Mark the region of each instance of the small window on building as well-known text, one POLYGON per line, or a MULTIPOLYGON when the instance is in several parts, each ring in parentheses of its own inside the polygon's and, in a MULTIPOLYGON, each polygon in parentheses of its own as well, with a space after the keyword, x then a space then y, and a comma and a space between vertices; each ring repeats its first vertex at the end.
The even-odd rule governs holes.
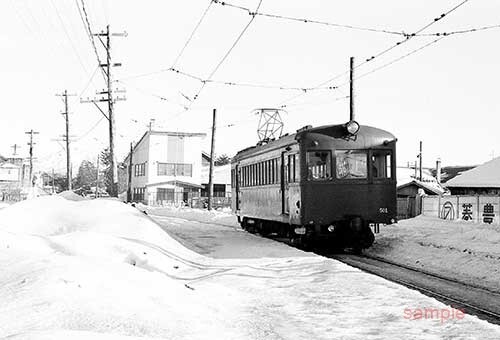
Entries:
POLYGON ((351 150, 335 150, 336 162, 336 177, 339 179, 363 179, 367 178, 367 154, 365 151, 351 150))
POLYGON ((146 164, 145 163, 141 163, 139 164, 135 164, 134 167, 134 176, 138 177, 141 176, 145 176, 145 168, 146 164))
POLYGON ((192 164, 172 163, 158 163, 158 167, 157 172, 158 176, 181 176, 192 177, 192 164))
POLYGON ((162 188, 157 188, 157 201, 160 202, 173 202, 174 200, 174 189, 162 188))
POLYGON ((308 176, 308 180, 326 180, 332 178, 331 168, 331 151, 308 151, 307 154, 308 176))
POLYGON ((133 200, 138 202, 139 201, 144 201, 145 199, 145 194, 146 188, 144 187, 140 188, 134 188, 133 191, 133 200))
POLYGON ((374 150, 372 154, 371 164, 372 176, 374 178, 391 178, 391 152, 388 150, 374 150))

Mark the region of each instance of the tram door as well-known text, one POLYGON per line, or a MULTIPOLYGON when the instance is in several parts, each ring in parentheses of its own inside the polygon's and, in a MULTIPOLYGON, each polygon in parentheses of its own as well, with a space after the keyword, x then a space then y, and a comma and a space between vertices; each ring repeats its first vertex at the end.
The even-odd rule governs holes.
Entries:
POLYGON ((281 181, 282 203, 282 213, 288 215, 290 210, 289 201, 289 186, 288 175, 289 171, 288 152, 282 152, 281 157, 281 181))
POLYGON ((234 182, 235 190, 235 210, 238 211, 240 210, 240 194, 241 196, 240 189, 240 185, 241 171, 238 163, 235 168, 235 179, 234 177, 235 184, 234 182))

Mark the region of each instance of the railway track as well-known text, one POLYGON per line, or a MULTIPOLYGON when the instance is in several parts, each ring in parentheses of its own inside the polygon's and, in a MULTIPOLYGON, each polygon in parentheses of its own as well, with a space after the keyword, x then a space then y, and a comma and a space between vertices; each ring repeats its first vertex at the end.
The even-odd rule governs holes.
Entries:
MULTIPOLYGON (((343 254, 329 254, 317 249, 316 254, 337 260, 349 265, 412 289, 417 290, 426 295, 434 298, 455 308, 464 310, 466 314, 474 315, 486 321, 500 325, 500 293, 476 285, 472 285, 415 268, 379 258, 372 257, 365 255, 343 254)), ((237 227, 212 221, 208 222, 202 222, 181 217, 181 219, 194 222, 216 225, 234 229, 238 229, 237 227)), ((291 246, 295 246, 281 239, 273 238, 275 241, 286 243, 291 246)), ((152 217, 169 218, 169 216, 152 215, 152 217)))
POLYGON ((349 265, 407 287, 412 289, 417 290, 426 295, 437 299, 457 309, 462 309, 468 314, 476 316, 491 323, 500 324, 500 293, 485 289, 474 285, 470 285, 462 282, 430 273, 386 260, 363 255, 339 254, 321 254, 321 255, 338 260, 349 265))

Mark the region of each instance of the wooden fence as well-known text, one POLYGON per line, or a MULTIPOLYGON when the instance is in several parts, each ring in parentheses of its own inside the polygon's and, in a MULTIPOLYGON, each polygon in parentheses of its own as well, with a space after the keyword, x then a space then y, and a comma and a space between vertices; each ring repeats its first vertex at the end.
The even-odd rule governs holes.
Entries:
POLYGON ((422 214, 426 216, 438 217, 442 219, 451 220, 459 220, 467 222, 482 223, 489 224, 500 225, 499 211, 500 205, 500 196, 472 196, 451 195, 447 196, 427 196, 423 198, 422 207, 422 214))

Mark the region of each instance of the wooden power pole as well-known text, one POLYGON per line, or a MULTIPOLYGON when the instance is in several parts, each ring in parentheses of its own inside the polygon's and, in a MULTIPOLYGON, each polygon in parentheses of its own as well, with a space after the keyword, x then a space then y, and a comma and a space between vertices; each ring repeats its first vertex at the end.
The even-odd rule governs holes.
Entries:
POLYGON ((64 111, 62 114, 65 118, 66 125, 65 126, 65 135, 64 135, 66 147, 66 158, 67 186, 67 190, 72 190, 72 177, 71 170, 70 151, 70 147, 69 124, 69 119, 68 100, 68 96, 75 96, 75 94, 68 94, 66 89, 62 94, 58 94, 55 96, 59 96, 63 98, 64 106, 64 111))
POLYGON ((115 124, 114 107, 115 102, 126 99, 123 97, 113 97, 114 92, 125 92, 122 90, 113 90, 112 66, 113 67, 121 66, 121 63, 112 63, 111 52, 111 36, 119 36, 123 37, 127 36, 127 32, 119 33, 110 33, 110 25, 106 25, 106 30, 99 33, 94 33, 93 36, 97 36, 104 47, 106 52, 106 62, 99 65, 102 69, 105 76, 107 89, 103 91, 97 92, 97 95, 101 95, 101 97, 92 99, 82 100, 80 102, 92 102, 99 110, 109 122, 109 147, 110 157, 111 179, 112 187, 111 196, 117 197, 118 193, 118 179, 117 164, 115 154, 115 139, 114 139, 116 128, 115 124), (97 103, 100 102, 107 102, 107 115, 97 103))
POLYGON ((29 186, 33 186, 33 181, 32 183, 33 177, 33 145, 37 144, 33 142, 33 135, 35 134, 39 134, 39 132, 33 131, 33 129, 32 129, 29 131, 25 132, 25 133, 30 135, 30 141, 28 142, 29 148, 29 186))
POLYGON ((212 210, 213 188, 213 170, 214 166, 215 148, 215 144, 216 122, 216 109, 213 109, 213 117, 212 134, 211 141, 210 162, 209 174, 208 193, 208 210, 212 210))

